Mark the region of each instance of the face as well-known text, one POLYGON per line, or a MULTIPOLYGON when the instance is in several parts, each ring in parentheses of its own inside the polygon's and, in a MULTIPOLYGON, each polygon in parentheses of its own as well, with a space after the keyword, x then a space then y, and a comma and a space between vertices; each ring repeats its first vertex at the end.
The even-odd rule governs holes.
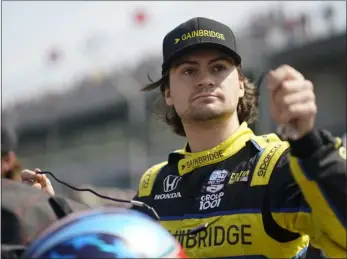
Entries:
POLYGON ((239 77, 238 72, 231 58, 222 52, 215 50, 200 50, 189 54, 175 62, 170 69, 169 74, 169 83, 170 87, 166 90, 165 95, 166 104, 174 107, 177 113, 181 118, 183 123, 188 122, 193 122, 206 121, 218 118, 229 117, 235 113, 239 99, 244 96, 244 86, 243 82, 239 77))
POLYGON ((12 150, 5 155, 1 157, 1 177, 10 178, 14 180, 20 180, 20 176, 15 172, 19 169, 20 169, 20 165, 19 165, 15 154, 12 150))

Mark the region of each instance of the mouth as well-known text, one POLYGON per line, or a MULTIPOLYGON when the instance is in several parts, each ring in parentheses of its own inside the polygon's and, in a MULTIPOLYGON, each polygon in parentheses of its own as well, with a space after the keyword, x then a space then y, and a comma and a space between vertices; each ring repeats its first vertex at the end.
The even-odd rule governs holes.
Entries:
POLYGON ((214 94, 207 93, 205 94, 201 94, 197 95, 192 98, 192 101, 203 98, 218 98, 218 96, 214 94))

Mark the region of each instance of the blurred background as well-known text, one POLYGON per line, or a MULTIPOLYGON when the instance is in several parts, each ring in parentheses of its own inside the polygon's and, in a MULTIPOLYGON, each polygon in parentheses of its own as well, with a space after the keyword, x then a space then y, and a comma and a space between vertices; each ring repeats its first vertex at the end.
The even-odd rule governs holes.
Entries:
MULTIPOLYGON (((18 136, 17 155, 24 168, 49 170, 61 179, 77 186, 93 186, 103 193, 123 198, 131 198, 134 194, 141 176, 147 168, 166 159, 169 152, 184 147, 185 139, 174 135, 155 113, 157 93, 148 94, 139 91, 148 81, 147 74, 153 79, 159 79, 162 59, 161 46, 164 35, 179 24, 195 16, 204 16, 228 24, 235 33, 239 50, 243 59, 243 68, 249 78, 256 81, 262 72, 285 63, 292 65, 314 83, 318 105, 317 127, 325 127, 338 136, 344 136, 346 129, 346 1, 279 2, 195 1, 108 2, 34 1, 2 2, 2 121, 12 125, 18 136)), ((265 90, 260 88, 260 120, 252 126, 257 135, 276 130, 268 114, 267 98, 265 90)), ((69 190, 52 180, 56 191, 93 205, 99 204, 101 200, 87 193, 82 194, 69 190)))

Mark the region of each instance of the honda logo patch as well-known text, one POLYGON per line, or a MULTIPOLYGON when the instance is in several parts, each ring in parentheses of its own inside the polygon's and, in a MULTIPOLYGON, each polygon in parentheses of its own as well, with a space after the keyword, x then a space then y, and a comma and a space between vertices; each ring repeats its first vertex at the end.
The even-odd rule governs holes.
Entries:
POLYGON ((170 192, 176 189, 178 184, 181 179, 182 178, 178 176, 168 175, 164 180, 163 182, 164 192, 170 192))

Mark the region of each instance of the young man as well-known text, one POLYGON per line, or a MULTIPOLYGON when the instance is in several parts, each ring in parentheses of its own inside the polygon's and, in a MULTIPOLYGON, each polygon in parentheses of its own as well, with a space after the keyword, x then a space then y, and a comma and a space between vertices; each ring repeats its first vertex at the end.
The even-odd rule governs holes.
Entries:
MULTIPOLYGON (((142 201, 153 207, 160 216, 160 223, 182 243, 189 258, 219 258, 249 256, 257 256, 261 258, 296 258, 303 254, 309 243, 320 248, 330 257, 346 258, 346 183, 345 148, 341 146, 341 140, 333 138, 326 132, 313 130, 317 108, 312 84, 290 66, 284 65, 269 73, 268 86, 270 114, 278 125, 292 125, 297 133, 286 143, 275 134, 256 136, 247 124, 255 119, 257 108, 256 88, 243 76, 241 69, 241 58, 237 52, 234 35, 226 25, 206 18, 194 18, 180 25, 167 34, 163 42, 163 52, 162 79, 144 88, 147 90, 160 89, 166 103, 165 120, 176 133, 187 138, 186 148, 170 153, 167 161, 153 166, 142 177, 135 200, 142 201)), ((35 179, 46 191, 50 186, 49 181, 31 171, 25 170, 22 175, 26 179, 35 179)), ((147 209, 140 211, 152 215, 147 209)))
POLYGON ((313 130, 316 113, 316 106, 312 83, 291 67, 284 65, 269 73, 268 82, 270 114, 278 125, 293 124, 298 135, 288 142, 283 142, 274 134, 256 137, 246 124, 254 120, 256 113, 256 90, 241 73, 241 57, 237 54, 234 35, 226 25, 204 18, 194 18, 180 25, 165 36, 163 44, 164 62, 162 68, 163 77, 145 88, 150 91, 159 88, 166 102, 165 120, 177 134, 187 138, 186 148, 169 154, 168 160, 152 167, 142 177, 136 199, 154 207, 160 217, 160 221, 183 245, 190 258, 212 258, 242 256, 257 256, 269 258, 293 258, 302 254, 310 241, 312 245, 320 248, 330 257, 346 258, 346 180, 345 151, 340 142, 326 133, 313 130))

